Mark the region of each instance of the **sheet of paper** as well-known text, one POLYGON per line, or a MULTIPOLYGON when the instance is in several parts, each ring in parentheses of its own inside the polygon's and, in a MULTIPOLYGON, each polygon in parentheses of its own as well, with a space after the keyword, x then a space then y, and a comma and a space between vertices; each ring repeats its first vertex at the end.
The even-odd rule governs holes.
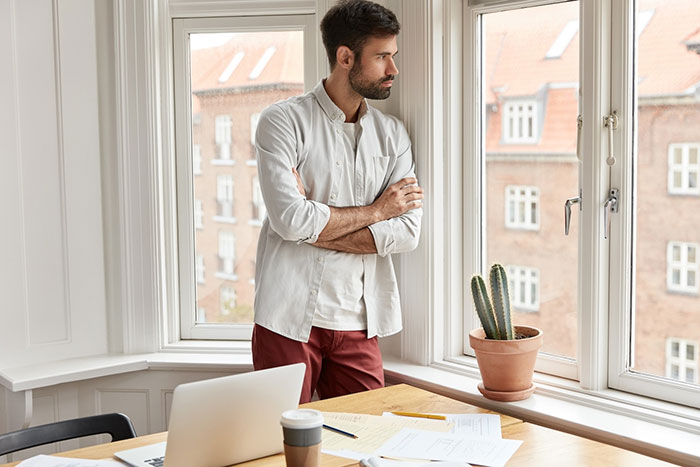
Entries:
POLYGON ((521 445, 522 441, 481 437, 469 437, 462 435, 404 428, 376 451, 374 455, 396 458, 410 458, 441 461, 466 462, 491 467, 499 467, 504 465, 521 445))
POLYGON ((380 458, 375 456, 362 459, 360 463, 362 467, 470 467, 469 464, 461 462, 417 462, 401 461, 397 460, 380 458))
MULTIPOLYGON (((453 422, 454 426, 451 433, 498 438, 502 438, 500 416, 495 414, 434 414, 437 415, 444 415, 448 422, 453 422)), ((384 412, 382 416, 391 417, 399 417, 390 412, 384 412)))
POLYGON ((388 417, 360 414, 327 412, 323 412, 324 423, 358 436, 357 440, 328 430, 323 430, 322 439, 322 452, 346 450, 367 455, 372 454, 388 440, 405 428, 410 428, 447 433, 452 429, 454 424, 446 421, 403 417, 388 417))
POLYGON ((123 467, 127 465, 117 461, 108 459, 100 460, 93 460, 72 458, 44 455, 37 455, 20 463, 17 467, 123 467))

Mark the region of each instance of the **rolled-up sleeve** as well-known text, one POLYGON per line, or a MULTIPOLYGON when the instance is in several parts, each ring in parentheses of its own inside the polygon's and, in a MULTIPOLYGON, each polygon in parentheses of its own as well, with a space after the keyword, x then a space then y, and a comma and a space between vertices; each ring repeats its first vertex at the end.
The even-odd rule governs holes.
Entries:
POLYGON ((315 243, 320 233, 326 226, 330 217, 330 208, 325 204, 305 198, 298 192, 296 178, 291 170, 297 166, 297 140, 294 127, 283 109, 275 104, 262 111, 256 131, 256 154, 260 186, 271 228, 286 241, 315 243))
MULTIPOLYGON (((420 235, 422 215, 423 211, 421 206, 420 208, 412 209, 400 216, 386 220, 370 225, 369 228, 373 236, 378 255, 385 256, 394 253, 402 253, 414 250, 417 247, 420 235)), ((416 177, 409 137, 401 125, 402 138, 408 146, 397 158, 397 162, 390 177, 389 185, 407 177, 416 177)))

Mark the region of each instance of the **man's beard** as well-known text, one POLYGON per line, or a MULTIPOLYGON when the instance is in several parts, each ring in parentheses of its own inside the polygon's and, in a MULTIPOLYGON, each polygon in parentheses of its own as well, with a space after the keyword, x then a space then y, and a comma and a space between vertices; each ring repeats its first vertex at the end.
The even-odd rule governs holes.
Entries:
POLYGON ((349 82, 352 89, 357 93, 365 98, 370 99, 380 100, 388 98, 390 96, 391 88, 382 86, 383 82, 394 80, 396 75, 389 75, 377 81, 372 82, 361 77, 363 69, 359 61, 355 61, 349 75, 349 82))

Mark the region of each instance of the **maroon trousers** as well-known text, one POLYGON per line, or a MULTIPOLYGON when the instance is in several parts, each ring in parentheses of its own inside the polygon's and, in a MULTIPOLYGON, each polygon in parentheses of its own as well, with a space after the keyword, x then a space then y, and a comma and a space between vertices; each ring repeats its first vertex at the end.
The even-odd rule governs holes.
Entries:
POLYGON ((312 327, 308 342, 304 343, 287 338, 256 324, 253 329, 252 342, 253 369, 257 370, 302 362, 307 365, 301 394, 300 403, 310 402, 315 389, 321 399, 384 387, 384 378, 382 360, 377 337, 367 339, 366 331, 338 331, 312 327))

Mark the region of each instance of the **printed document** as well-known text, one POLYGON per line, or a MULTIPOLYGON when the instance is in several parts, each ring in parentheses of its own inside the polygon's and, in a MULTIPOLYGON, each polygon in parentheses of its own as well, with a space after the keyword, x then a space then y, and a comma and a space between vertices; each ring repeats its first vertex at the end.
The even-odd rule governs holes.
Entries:
MULTIPOLYGON (((442 415, 446 417, 446 421, 454 423, 454 426, 451 432, 457 434, 472 436, 481 436, 495 438, 502 438, 500 415, 494 414, 434 414, 437 415, 442 415)), ((384 412, 382 416, 389 417, 400 417, 390 412, 384 412)))
POLYGON ((118 461, 108 459, 100 460, 79 459, 45 455, 39 455, 24 461, 17 465, 17 467, 125 467, 125 464, 118 461))
POLYGON ((462 435, 404 428, 376 451, 374 455, 395 458, 404 458, 421 459, 437 461, 466 462, 491 467, 499 467, 505 465, 522 443, 522 441, 481 437, 470 437, 462 435))

